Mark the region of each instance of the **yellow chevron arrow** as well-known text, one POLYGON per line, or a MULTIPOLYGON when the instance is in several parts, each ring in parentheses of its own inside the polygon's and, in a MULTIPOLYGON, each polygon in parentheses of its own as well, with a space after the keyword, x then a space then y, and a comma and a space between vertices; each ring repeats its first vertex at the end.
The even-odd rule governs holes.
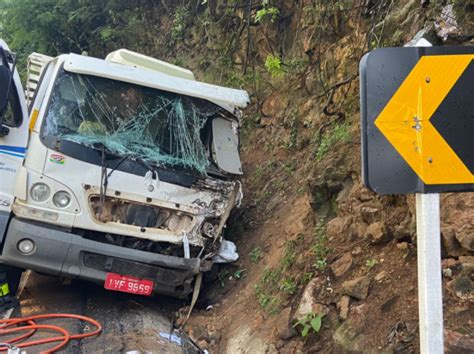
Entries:
POLYGON ((456 154, 431 123, 430 119, 469 64, 474 59, 474 55, 440 55, 438 56, 423 56, 407 77, 375 121, 377 127, 425 184, 453 184, 474 183, 474 176, 456 154))

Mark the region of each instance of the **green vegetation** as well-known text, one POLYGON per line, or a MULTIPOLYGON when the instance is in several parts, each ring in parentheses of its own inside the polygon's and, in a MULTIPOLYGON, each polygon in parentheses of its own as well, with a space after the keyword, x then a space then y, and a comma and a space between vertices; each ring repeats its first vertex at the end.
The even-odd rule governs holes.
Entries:
POLYGON ((308 313, 305 317, 294 324, 293 327, 295 328, 299 326, 302 326, 301 335, 302 337, 306 337, 311 332, 317 333, 320 331, 322 324, 322 320, 324 316, 324 315, 319 314, 317 315, 313 313, 308 313))
POLYGON ((378 265, 378 261, 376 259, 370 258, 372 259, 367 259, 366 261, 366 265, 369 269, 373 268, 377 263, 378 265))
POLYGON ((311 251, 315 257, 315 260, 313 265, 316 270, 320 271, 324 271, 327 266, 327 260, 326 258, 330 251, 330 250, 327 246, 327 238, 325 232, 325 227, 324 220, 320 220, 320 222, 315 226, 313 234, 314 242, 311 248, 311 251))
POLYGON ((255 287, 255 291, 258 301, 264 310, 271 314, 277 314, 281 308, 282 303, 290 296, 296 293, 300 280, 290 275, 296 262, 296 252, 297 242, 303 239, 300 237, 295 240, 285 242, 285 247, 279 267, 275 268, 267 268, 265 269, 261 278, 255 287))
POLYGON ((268 55, 266 58, 265 62, 265 66, 267 70, 273 78, 279 78, 284 76, 285 72, 282 67, 282 62, 280 58, 276 56, 272 55, 268 55))
POLYGON ((259 262, 259 261, 261 258, 262 251, 261 247, 255 247, 249 254, 249 255, 251 262, 255 263, 259 262))
POLYGON ((176 40, 178 39, 182 39, 184 35, 190 15, 189 10, 187 6, 178 6, 176 9, 174 14, 172 26, 171 33, 172 38, 176 40))
POLYGON ((275 22, 278 18, 278 16, 280 12, 278 8, 276 7, 264 7, 264 8, 257 11, 255 17, 255 21, 258 22, 262 22, 266 20, 268 20, 271 22, 275 22))
POLYGON ((340 142, 344 142, 348 140, 350 136, 347 124, 336 124, 332 130, 326 132, 322 137, 317 150, 316 155, 316 159, 319 161, 323 159, 326 154, 329 150, 334 150, 335 145, 340 142))
POLYGON ((246 269, 239 269, 235 271, 232 276, 233 278, 238 280, 241 279, 245 277, 247 273, 246 269))

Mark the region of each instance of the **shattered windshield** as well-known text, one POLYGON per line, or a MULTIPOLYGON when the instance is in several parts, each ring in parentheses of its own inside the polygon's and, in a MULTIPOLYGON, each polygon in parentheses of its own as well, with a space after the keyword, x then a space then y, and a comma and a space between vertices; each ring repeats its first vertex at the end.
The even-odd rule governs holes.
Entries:
POLYGON ((208 142, 210 138, 208 119, 216 114, 221 108, 208 101, 110 79, 66 72, 62 72, 56 81, 46 114, 43 135, 56 137, 93 148, 103 146, 112 153, 123 156, 135 156, 153 164, 189 168, 204 174, 209 164, 208 142))

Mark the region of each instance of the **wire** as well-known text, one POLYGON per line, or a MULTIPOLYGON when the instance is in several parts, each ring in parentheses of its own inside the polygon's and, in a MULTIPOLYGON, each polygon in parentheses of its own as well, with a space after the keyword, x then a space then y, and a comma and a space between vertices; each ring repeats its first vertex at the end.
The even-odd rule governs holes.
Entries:
MULTIPOLYGON (((3 345, 13 345, 18 348, 23 348, 50 343, 59 342, 57 345, 47 350, 42 351, 42 353, 52 353, 62 348, 68 344, 70 340, 79 340, 87 337, 91 337, 100 334, 102 330, 101 324, 97 321, 91 318, 79 315, 71 314, 46 314, 42 315, 37 315, 21 318, 15 318, 0 320, 0 336, 7 335, 18 332, 28 332, 7 340, 0 340, 3 345), (67 329, 56 325, 48 325, 38 324, 34 321, 49 319, 61 319, 59 318, 75 319, 86 322, 94 326, 96 329, 90 332, 81 334, 70 334, 67 329), (58 332, 60 336, 45 338, 36 340, 32 340, 24 342, 23 341, 33 336, 38 330, 46 330, 58 332)), ((0 351, 5 351, 9 348, 2 346, 0 351)))

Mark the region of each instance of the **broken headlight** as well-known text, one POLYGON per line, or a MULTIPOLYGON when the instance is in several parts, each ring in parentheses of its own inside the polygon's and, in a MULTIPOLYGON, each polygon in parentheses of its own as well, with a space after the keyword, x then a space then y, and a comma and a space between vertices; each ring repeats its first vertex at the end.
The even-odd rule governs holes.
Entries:
POLYGON ((37 202, 42 202, 46 201, 49 197, 50 193, 50 189, 49 186, 44 183, 40 182, 33 185, 30 190, 30 194, 32 199, 37 202))

